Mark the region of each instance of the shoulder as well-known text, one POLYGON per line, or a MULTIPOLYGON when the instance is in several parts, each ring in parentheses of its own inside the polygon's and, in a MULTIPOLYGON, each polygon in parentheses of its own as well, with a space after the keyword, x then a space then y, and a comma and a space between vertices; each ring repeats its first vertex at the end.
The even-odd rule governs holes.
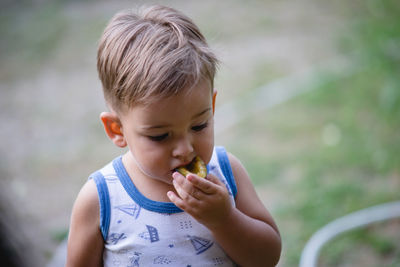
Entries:
POLYGON ((227 151, 225 147, 220 146, 216 146, 214 149, 214 154, 216 154, 220 165, 227 165, 222 167, 229 167, 229 171, 234 175, 236 171, 237 172, 245 171, 244 167, 238 158, 228 151, 227 151))
POLYGON ((249 174, 244 166, 240 160, 234 155, 228 152, 227 153, 232 172, 237 188, 236 206, 237 205, 239 209, 242 202, 245 196, 247 200, 247 196, 251 195, 255 196, 255 190, 250 178, 249 174))
POLYGON ((73 210, 76 212, 83 212, 85 213, 81 215, 83 216, 93 216, 93 215, 98 218, 99 212, 99 200, 97 188, 95 183, 93 179, 90 179, 84 184, 79 193, 76 199, 73 210))
POLYGON ((247 177, 249 176, 246 169, 245 168, 241 161, 234 155, 229 152, 227 152, 228 158, 231 166, 232 172, 235 177, 238 176, 238 177, 247 176, 247 177))
POLYGON ((99 201, 95 182, 92 179, 87 181, 81 189, 77 197, 72 211, 68 242, 68 247, 67 266, 100 266, 103 245, 103 241, 99 225, 100 220, 99 201))
POLYGON ((237 196, 235 201, 237 209, 251 217, 266 222, 271 225, 276 229, 277 228, 270 214, 258 196, 255 188, 246 169, 242 163, 237 157, 232 154, 228 152, 229 161, 231 165, 232 171, 237 187, 237 196))
POLYGON ((84 184, 79 193, 76 199, 72 210, 71 221, 71 231, 79 230, 85 228, 88 230, 90 227, 92 232, 96 231, 99 227, 100 223, 100 210, 99 199, 95 182, 91 179, 84 184))

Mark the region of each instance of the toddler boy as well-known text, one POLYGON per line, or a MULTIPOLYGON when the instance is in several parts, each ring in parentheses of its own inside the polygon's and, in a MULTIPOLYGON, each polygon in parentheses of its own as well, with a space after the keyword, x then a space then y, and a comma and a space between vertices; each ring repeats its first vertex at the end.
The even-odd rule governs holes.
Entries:
POLYGON ((238 159, 221 147, 214 147, 214 134, 213 121, 216 93, 213 86, 217 60, 197 26, 187 16, 169 7, 153 6, 137 14, 128 11, 117 14, 106 27, 98 47, 98 70, 109 111, 101 113, 100 117, 107 135, 115 145, 122 148, 128 147, 128 151, 91 175, 79 194, 73 208, 68 245, 67 266, 158 266, 163 263, 172 266, 273 266, 280 260, 281 242, 278 230, 271 216, 257 196, 245 169, 238 159), (197 156, 207 164, 208 175, 204 179, 195 174, 182 175, 175 170, 190 164, 197 156))

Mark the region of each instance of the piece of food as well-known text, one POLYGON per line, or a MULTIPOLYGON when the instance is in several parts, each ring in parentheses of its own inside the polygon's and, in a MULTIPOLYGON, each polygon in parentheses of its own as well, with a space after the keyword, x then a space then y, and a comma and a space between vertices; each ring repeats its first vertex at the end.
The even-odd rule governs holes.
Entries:
POLYGON ((189 164, 185 166, 177 168, 176 170, 180 173, 186 177, 189 173, 192 173, 197 175, 203 178, 205 178, 207 174, 207 169, 205 164, 201 158, 197 156, 196 156, 193 161, 189 164))

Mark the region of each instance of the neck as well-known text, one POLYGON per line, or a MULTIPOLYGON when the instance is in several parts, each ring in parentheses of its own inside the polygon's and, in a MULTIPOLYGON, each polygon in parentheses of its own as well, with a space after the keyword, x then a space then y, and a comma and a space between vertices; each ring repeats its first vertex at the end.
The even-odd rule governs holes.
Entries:
POLYGON ((155 201, 166 202, 171 202, 167 196, 168 191, 175 191, 171 179, 171 183, 167 183, 157 178, 147 174, 136 160, 130 151, 129 151, 122 157, 122 161, 125 168, 130 177, 131 180, 139 191, 147 198, 155 201))

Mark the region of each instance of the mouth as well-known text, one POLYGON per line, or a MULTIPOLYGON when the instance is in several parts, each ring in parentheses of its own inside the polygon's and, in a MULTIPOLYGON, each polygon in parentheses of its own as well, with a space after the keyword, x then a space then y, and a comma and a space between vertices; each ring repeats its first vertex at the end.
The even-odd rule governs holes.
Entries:
POLYGON ((181 166, 175 169, 177 171, 186 177, 189 173, 192 173, 204 178, 206 177, 207 173, 207 169, 205 164, 201 158, 197 156, 188 164, 183 166, 181 166))
POLYGON ((171 173, 178 172, 180 171, 178 170, 185 168, 185 169, 189 169, 189 166, 194 163, 195 158, 193 158, 192 161, 191 161, 187 163, 182 164, 176 167, 172 170, 171 169, 171 173))
POLYGON ((195 157, 190 161, 180 165, 174 169, 175 171, 180 168, 190 168, 190 166, 194 164, 195 161, 197 156, 195 157))

